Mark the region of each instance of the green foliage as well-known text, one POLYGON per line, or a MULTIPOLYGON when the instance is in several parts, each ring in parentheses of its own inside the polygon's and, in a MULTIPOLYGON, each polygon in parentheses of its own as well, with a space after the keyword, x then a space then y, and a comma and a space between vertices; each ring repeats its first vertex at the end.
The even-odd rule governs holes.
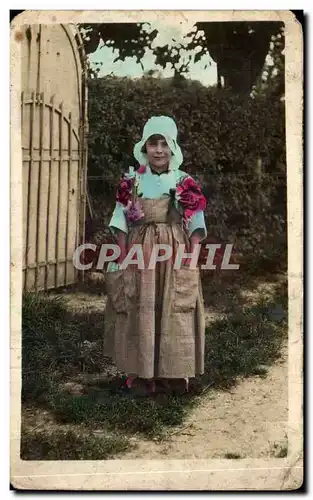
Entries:
POLYGON ((209 201, 206 214, 210 234, 231 242, 247 256, 279 263, 286 255, 285 223, 286 213, 286 181, 284 104, 279 99, 261 96, 255 99, 239 97, 225 90, 204 87, 198 82, 183 80, 178 84, 175 80, 146 77, 135 81, 127 78, 106 77, 90 81, 89 92, 89 176, 101 176, 103 180, 89 180, 89 188, 102 224, 106 221, 113 207, 118 179, 123 171, 135 163, 132 153, 134 143, 139 140, 145 121, 153 115, 168 115, 173 117, 177 123, 184 160, 183 169, 198 178, 209 201), (257 164, 259 158, 263 163, 259 172, 257 164))
POLYGON ((285 77, 284 73, 285 67, 285 60, 284 49, 285 45, 284 32, 283 26, 276 34, 271 36, 269 56, 265 63, 262 74, 260 74, 254 87, 252 94, 255 96, 276 96, 279 98, 283 97, 285 92, 285 77))
MULTIPOLYGON (((155 65, 164 68, 168 66, 175 70, 175 75, 188 74, 190 63, 199 61, 203 55, 209 54, 217 65, 217 70, 219 78, 223 75, 225 87, 230 88, 233 92, 244 95, 249 94, 257 78, 261 75, 271 38, 279 32, 283 24, 279 22, 199 22, 181 39, 172 38, 171 42, 164 45, 153 43, 158 34, 158 30, 153 28, 149 22, 144 23, 118 23, 84 24, 79 25, 87 54, 93 53, 98 47, 100 42, 105 46, 112 48, 118 54, 115 60, 125 61, 126 57, 136 57, 138 63, 142 65, 141 60, 148 49, 155 55, 155 65)), ((94 77, 101 70, 98 66, 94 71, 94 77)))

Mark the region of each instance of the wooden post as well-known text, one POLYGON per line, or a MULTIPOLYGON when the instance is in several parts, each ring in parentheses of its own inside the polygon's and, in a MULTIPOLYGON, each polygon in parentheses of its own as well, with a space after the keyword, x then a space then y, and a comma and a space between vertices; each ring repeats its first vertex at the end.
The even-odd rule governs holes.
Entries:
POLYGON ((42 162, 43 156, 43 140, 44 112, 44 105, 45 107, 44 98, 44 93, 40 93, 42 94, 37 94, 38 98, 37 101, 39 108, 39 155, 38 178, 37 203, 36 226, 36 259, 35 282, 35 291, 38 292, 39 286, 38 282, 39 280, 40 267, 39 266, 39 257, 40 235, 39 227, 40 217, 41 188, 42 170, 43 166, 42 162))
MULTIPOLYGON (((85 231, 86 209, 86 202, 87 180, 87 136, 88 132, 87 111, 87 94, 88 90, 86 80, 86 75, 83 71, 82 86, 82 110, 80 128, 80 159, 81 163, 79 168, 80 174, 79 182, 80 190, 79 222, 79 244, 85 244, 85 231)), ((80 271, 79 276, 80 280, 84 282, 84 271, 80 271)))
POLYGON ((40 86, 41 68, 41 57, 42 37, 42 26, 43 25, 39 24, 39 29, 37 33, 37 37, 36 41, 38 44, 38 53, 37 72, 36 86, 36 90, 39 94, 40 90, 40 86))
POLYGON ((56 229, 56 256, 55 279, 55 288, 57 288, 59 284, 58 282, 59 272, 58 274, 59 268, 59 244, 60 236, 59 238, 60 226, 60 214, 61 192, 61 171, 62 159, 63 129, 63 119, 64 121, 63 112, 63 101, 60 105, 59 124, 59 155, 58 178, 58 194, 57 211, 57 215, 56 220, 57 218, 56 229))
MULTIPOLYGON (((24 118, 25 96, 24 91, 22 91, 21 94, 21 128, 22 142, 23 140, 24 118)), ((26 257, 27 251, 26 242, 24 238, 24 220, 25 216, 27 218, 27 209, 25 214, 24 210, 25 208, 24 201, 24 197, 23 199, 23 252, 26 252, 23 256, 23 264, 26 263, 26 257)), ((25 290, 25 284, 27 271, 26 264, 24 267, 24 278, 23 283, 24 281, 23 287, 25 290)), ((26 192, 28 197, 28 178, 27 181, 27 188, 26 192)), ((26 233, 27 231, 27 219, 25 225, 26 229, 26 233)), ((26 202, 26 206, 28 206, 28 199, 26 202)), ((22 160, 22 166, 24 166, 23 163, 23 157, 22 160)), ((22 169, 22 174, 24 177, 24 173, 22 169)), ((23 149, 23 141, 22 143, 22 151, 23 149)), ((23 189, 26 189, 26 185, 25 188, 23 189)), ((25 194, 22 195, 25 196, 25 194)))
POLYGON ((68 162, 67 191, 67 199, 66 224, 65 257, 65 283, 67 286, 68 282, 68 245, 69 233, 68 235, 69 229, 69 203, 70 191, 72 163, 72 132, 73 134, 72 127, 72 115, 70 111, 69 115, 68 130, 68 162))
POLYGON ((50 103, 49 110, 50 114, 49 119, 50 117, 49 124, 49 155, 48 172, 48 176, 47 213, 46 239, 46 257, 45 280, 45 289, 48 290, 49 265, 49 247, 50 225, 50 206, 51 200, 50 196, 51 184, 51 175, 53 158, 54 150, 54 116, 55 112, 54 103, 54 95, 50 99, 50 103))
POLYGON ((28 267, 29 261, 28 257, 29 247, 29 222, 30 210, 31 190, 32 182, 31 184, 32 176, 33 158, 34 154, 33 149, 34 124, 35 106, 35 92, 32 92, 31 95, 30 122, 29 127, 30 125, 29 136, 29 149, 30 157, 29 164, 28 187, 27 215, 27 219, 26 240, 25 245, 26 249, 25 264, 25 289, 27 290, 28 267))

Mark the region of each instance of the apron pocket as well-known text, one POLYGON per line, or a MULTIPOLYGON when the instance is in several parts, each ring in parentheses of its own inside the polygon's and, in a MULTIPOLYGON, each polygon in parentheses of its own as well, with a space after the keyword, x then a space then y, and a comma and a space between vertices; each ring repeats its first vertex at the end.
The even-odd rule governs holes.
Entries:
POLYGON ((196 308, 196 303, 199 292, 199 268, 193 269, 187 267, 183 267, 179 269, 173 269, 174 287, 174 300, 173 307, 175 311, 180 311, 187 312, 192 310, 196 308))

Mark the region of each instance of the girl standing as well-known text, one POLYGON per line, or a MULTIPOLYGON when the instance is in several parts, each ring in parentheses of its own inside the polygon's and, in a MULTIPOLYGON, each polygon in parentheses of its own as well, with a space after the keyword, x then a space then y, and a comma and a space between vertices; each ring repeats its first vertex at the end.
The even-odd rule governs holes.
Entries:
POLYGON ((156 263, 155 268, 149 268, 148 263, 155 244, 168 245, 176 257, 180 245, 185 245, 185 252, 192 252, 196 246, 207 234, 204 216, 206 201, 197 183, 187 174, 180 170, 183 159, 182 153, 177 141, 177 130, 175 122, 170 117, 158 116, 152 118, 146 123, 141 141, 134 146, 134 155, 141 167, 135 172, 132 167, 121 181, 117 192, 116 205, 109 226, 117 241, 121 251, 118 264, 112 263, 108 268, 106 278, 108 297, 106 315, 113 333, 113 357, 119 370, 128 374, 125 387, 130 388, 140 379, 145 381, 148 393, 154 393, 159 383, 171 388, 171 382, 178 379, 182 382, 184 390, 188 392, 188 379, 204 372, 204 310, 199 268, 186 265, 175 268, 175 257, 156 263), (122 268, 127 254, 134 244, 142 244, 145 267, 133 265, 122 268))

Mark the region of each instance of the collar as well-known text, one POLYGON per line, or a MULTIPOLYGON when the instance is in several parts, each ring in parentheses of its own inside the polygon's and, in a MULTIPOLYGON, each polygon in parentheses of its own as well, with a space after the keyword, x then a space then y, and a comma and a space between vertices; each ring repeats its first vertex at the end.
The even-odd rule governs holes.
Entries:
POLYGON ((152 175, 162 176, 160 175, 164 174, 168 174, 170 171, 170 169, 164 170, 166 171, 159 172, 155 170, 149 165, 149 168, 152 175))

